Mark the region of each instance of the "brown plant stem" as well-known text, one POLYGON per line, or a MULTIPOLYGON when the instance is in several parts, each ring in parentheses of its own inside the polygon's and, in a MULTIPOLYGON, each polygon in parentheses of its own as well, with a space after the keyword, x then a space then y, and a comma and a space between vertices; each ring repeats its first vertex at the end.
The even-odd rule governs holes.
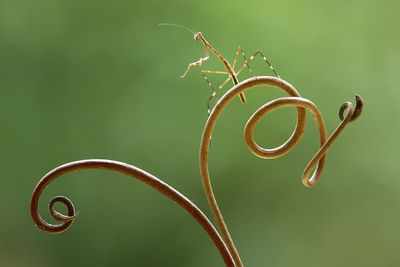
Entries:
POLYGON ((317 107, 310 101, 301 97, 294 87, 285 81, 279 78, 267 76, 260 76, 248 79, 234 86, 219 100, 210 114, 205 126, 202 137, 199 156, 202 181, 206 196, 219 230, 235 262, 236 266, 244 266, 231 237, 215 198, 211 184, 208 167, 208 154, 210 142, 213 130, 217 120, 223 110, 233 98, 251 88, 261 86, 271 86, 282 90, 287 93, 290 97, 280 98, 272 101, 264 105, 251 116, 245 127, 244 136, 246 144, 251 152, 260 157, 265 158, 275 158, 283 155, 289 152, 299 141, 303 133, 306 121, 305 112, 305 108, 310 110, 316 120, 320 135, 320 141, 321 147, 303 172, 302 181, 305 186, 311 187, 317 182, 322 172, 325 162, 327 149, 341 132, 348 122, 355 120, 361 113, 363 103, 360 97, 356 95, 357 105, 353 113, 352 103, 347 102, 342 106, 339 113, 342 119, 344 111, 347 107, 348 111, 342 122, 327 141, 326 136, 326 129, 321 115, 317 107), (253 131, 256 124, 268 113, 282 106, 297 106, 297 124, 291 136, 285 143, 278 147, 271 149, 260 148, 255 142, 253 138, 253 131), (317 168, 311 178, 309 178, 311 171, 318 162, 317 168))
POLYGON ((39 213, 38 207, 40 195, 46 187, 48 185, 58 177, 64 174, 78 170, 95 169, 99 169, 118 172, 135 178, 145 183, 163 194, 174 201, 178 204, 194 217, 210 237, 219 251, 226 265, 230 267, 234 267, 235 265, 229 251, 217 231, 202 211, 187 198, 172 187, 150 174, 134 166, 122 162, 100 159, 91 159, 72 162, 65 164, 54 169, 45 175, 36 186, 33 192, 31 200, 31 215, 34 222, 41 230, 50 233, 60 233, 68 229, 71 225, 76 216, 72 202, 68 198, 61 196, 57 196, 51 200, 49 206, 50 212, 54 219, 63 223, 56 225, 52 225, 43 220, 39 213), (68 207, 68 216, 60 214, 53 209, 54 202, 62 202, 68 207))

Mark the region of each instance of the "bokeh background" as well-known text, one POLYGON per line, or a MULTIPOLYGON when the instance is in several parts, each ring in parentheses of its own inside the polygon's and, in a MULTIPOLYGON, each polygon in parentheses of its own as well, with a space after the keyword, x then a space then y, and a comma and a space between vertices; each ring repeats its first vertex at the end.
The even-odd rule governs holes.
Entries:
MULTIPOLYGON (((58 165, 79 159, 104 158, 127 162, 148 171, 176 188, 191 199, 211 218, 200 180, 198 158, 200 139, 207 116, 206 101, 211 91, 200 74, 200 69, 223 70, 223 66, 214 56, 202 67, 195 68, 183 79, 179 78, 189 64, 205 55, 201 43, 196 43, 191 33, 177 27, 158 27, 161 22, 177 23, 202 32, 208 41, 231 62, 239 45, 243 47, 248 56, 260 48, 283 78, 293 84, 302 95, 317 104, 323 115, 330 134, 338 124, 338 110, 344 101, 354 101, 354 93, 360 94, 365 99, 365 109, 359 120, 349 125, 329 151, 326 169, 319 183, 311 189, 302 186, 300 179, 303 170, 318 148, 318 134, 311 115, 303 139, 292 152, 279 159, 265 160, 257 158, 248 151, 243 141, 243 127, 250 115, 261 105, 285 94, 273 88, 256 88, 247 93, 248 104, 244 105, 236 98, 224 111, 215 129, 210 154, 210 172, 216 196, 241 256, 246 266, 399 266, 400 227, 399 122, 400 2, 392 0, 286 1, 211 1, 147 1, 1 0, 0 5, 0 160, 1 164, 0 191, 0 266, 10 267, 117 266, 224 266, 220 256, 208 237, 191 217, 167 198, 140 182, 118 174, 100 171, 81 171, 58 179, 46 189, 40 203, 42 216, 50 221, 46 205, 54 195, 65 195, 72 199, 80 214, 70 230, 60 235, 50 235, 37 230, 30 217, 29 202, 33 188, 43 175, 58 165)), ((270 114, 256 129, 256 141, 266 147, 277 147, 289 137, 295 124, 295 108, 285 108, 270 114)), ((251 65, 256 75, 272 75, 260 57, 251 65)), ((209 78, 216 86, 224 77, 209 74, 209 78)), ((244 72, 240 79, 251 77, 244 72)))

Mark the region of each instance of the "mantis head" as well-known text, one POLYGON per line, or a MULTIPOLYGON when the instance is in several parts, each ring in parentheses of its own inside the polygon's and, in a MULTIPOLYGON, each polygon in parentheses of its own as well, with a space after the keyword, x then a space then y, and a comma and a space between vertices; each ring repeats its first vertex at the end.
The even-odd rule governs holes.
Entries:
POLYGON ((198 32, 194 34, 194 38, 196 41, 200 39, 201 39, 202 35, 202 33, 200 32, 198 32))

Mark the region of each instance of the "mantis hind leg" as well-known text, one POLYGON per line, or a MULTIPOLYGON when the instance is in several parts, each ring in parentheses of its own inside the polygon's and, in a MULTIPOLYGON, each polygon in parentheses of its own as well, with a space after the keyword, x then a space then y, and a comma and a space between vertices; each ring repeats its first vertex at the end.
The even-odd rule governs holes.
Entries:
POLYGON ((246 62, 245 63, 239 70, 237 73, 237 75, 247 66, 252 75, 253 76, 254 76, 253 72, 249 65, 249 62, 254 59, 254 57, 258 54, 262 57, 269 67, 276 77, 280 78, 279 74, 276 71, 265 56, 264 56, 260 50, 259 50, 252 55, 247 61, 247 59, 242 49, 239 46, 240 52, 241 50, 242 55, 246 62))

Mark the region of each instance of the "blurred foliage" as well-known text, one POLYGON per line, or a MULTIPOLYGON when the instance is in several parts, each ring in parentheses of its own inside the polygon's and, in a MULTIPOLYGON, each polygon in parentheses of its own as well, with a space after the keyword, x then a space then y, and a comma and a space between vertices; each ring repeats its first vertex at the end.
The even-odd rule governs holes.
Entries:
MULTIPOLYGON (((217 198, 245 266, 399 266, 400 224, 400 188, 398 156, 400 78, 398 63, 400 59, 400 2, 395 0, 283 1, 153 1, 2 0, 0 4, 0 159, 2 166, 0 193, 0 266, 14 267, 25 266, 224 266, 210 240, 192 218, 168 199, 143 184, 113 173, 97 171, 78 172, 61 178, 51 185, 42 197, 41 208, 44 218, 50 220, 46 210, 47 202, 52 196, 62 194, 71 198, 81 213, 70 230, 60 235, 49 235, 34 228, 29 211, 30 195, 36 183, 46 172, 63 163, 79 159, 106 158, 127 162, 152 173, 181 191, 211 217, 202 189, 198 165, 198 151, 201 134, 207 116, 205 103, 211 91, 196 67, 183 79, 179 78, 189 64, 205 54, 201 43, 196 43, 190 33, 178 28, 156 26, 161 22, 178 23, 203 33, 207 40, 229 60, 233 60, 238 45, 249 55, 260 48, 283 78, 293 84, 302 95, 317 104, 323 114, 330 134, 339 122, 338 109, 344 101, 354 101, 354 93, 360 94, 365 99, 365 109, 360 119, 348 127, 329 151, 326 169, 318 185, 311 189, 301 186, 301 172, 318 148, 317 130, 310 115, 304 137, 298 146, 285 157, 273 160, 260 160, 247 151, 242 138, 243 127, 250 114, 262 104, 283 94, 275 89, 256 88, 247 93, 248 104, 244 105, 237 99, 225 110, 216 127, 210 154, 210 170, 217 198)), ((288 138, 295 124, 295 109, 288 108, 274 112, 255 129, 258 142, 267 147, 279 145, 288 138)), ((257 74, 271 75, 260 58, 252 66, 257 74)), ((223 70, 221 63, 213 56, 203 68, 223 70)), ((210 75, 210 79, 217 85, 219 77, 210 75)))

